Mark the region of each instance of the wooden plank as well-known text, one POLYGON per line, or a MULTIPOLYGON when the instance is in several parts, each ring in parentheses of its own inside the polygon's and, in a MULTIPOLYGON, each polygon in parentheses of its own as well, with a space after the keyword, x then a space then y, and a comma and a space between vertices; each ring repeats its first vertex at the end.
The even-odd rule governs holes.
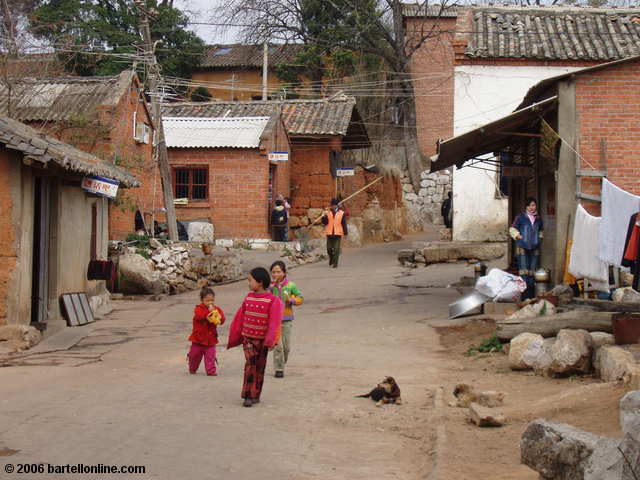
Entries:
POLYGON ((592 299, 574 298, 574 303, 578 305, 594 308, 598 311, 613 312, 620 312, 631 313, 640 312, 640 303, 615 302, 606 300, 592 299))
POLYGON ((510 340, 521 333, 534 333, 542 335, 544 337, 551 337, 556 336, 561 329, 583 329, 589 331, 601 331, 611 333, 613 329, 611 319, 615 312, 603 312, 574 311, 558 314, 525 319, 521 319, 519 323, 515 323, 513 319, 496 323, 496 334, 500 340, 510 340))
POLYGON ((607 175, 607 171, 605 170, 592 170, 581 169, 577 170, 576 175, 580 177, 606 177, 607 175))

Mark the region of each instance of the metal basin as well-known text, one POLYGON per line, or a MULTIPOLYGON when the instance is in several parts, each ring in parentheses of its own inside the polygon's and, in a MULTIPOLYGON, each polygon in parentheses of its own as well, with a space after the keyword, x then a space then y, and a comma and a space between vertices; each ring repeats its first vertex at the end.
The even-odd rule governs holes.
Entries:
POLYGON ((449 318, 452 319, 456 318, 470 312, 474 309, 484 304, 490 297, 489 297, 474 290, 474 291, 463 296, 449 305, 449 318))

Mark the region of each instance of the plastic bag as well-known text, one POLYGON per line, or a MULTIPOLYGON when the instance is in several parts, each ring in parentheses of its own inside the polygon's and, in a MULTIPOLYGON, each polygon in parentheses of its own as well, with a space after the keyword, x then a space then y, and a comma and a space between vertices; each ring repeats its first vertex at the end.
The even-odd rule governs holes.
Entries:
POLYGON ((479 278, 476 283, 475 288, 477 291, 489 297, 498 302, 516 302, 520 301, 521 293, 525 291, 527 287, 526 282, 519 276, 513 275, 496 268, 490 270, 487 275, 479 278))

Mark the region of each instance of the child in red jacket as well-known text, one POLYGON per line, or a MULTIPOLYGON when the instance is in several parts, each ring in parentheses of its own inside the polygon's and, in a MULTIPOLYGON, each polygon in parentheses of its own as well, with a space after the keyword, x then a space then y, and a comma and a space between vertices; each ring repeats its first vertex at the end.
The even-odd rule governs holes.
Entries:
POLYGON ((250 290, 236 314, 229 331, 228 349, 242 344, 245 357, 244 379, 241 396, 244 400, 244 407, 250 407, 255 403, 259 403, 262 390, 267 359, 268 351, 278 344, 280 330, 283 311, 283 305, 280 299, 272 294, 269 290, 271 279, 268 271, 260 266, 252 270, 248 276, 248 285, 250 290))
POLYGON ((189 372, 194 375, 199 367, 203 356, 207 375, 212 376, 216 376, 216 345, 218 342, 217 325, 222 325, 225 321, 225 317, 223 311, 218 307, 214 305, 215 297, 215 292, 210 288, 206 287, 201 290, 200 295, 201 303, 194 308, 193 327, 192 332, 188 340, 192 342, 188 355, 189 372))

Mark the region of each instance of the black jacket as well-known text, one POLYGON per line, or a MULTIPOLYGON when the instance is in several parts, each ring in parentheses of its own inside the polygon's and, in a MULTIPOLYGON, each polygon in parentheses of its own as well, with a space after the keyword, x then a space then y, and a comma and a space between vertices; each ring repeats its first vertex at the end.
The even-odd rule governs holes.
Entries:
POLYGON ((287 217, 286 210, 284 206, 278 206, 273 209, 271 215, 271 225, 275 227, 282 227, 286 225, 287 221, 287 217))

